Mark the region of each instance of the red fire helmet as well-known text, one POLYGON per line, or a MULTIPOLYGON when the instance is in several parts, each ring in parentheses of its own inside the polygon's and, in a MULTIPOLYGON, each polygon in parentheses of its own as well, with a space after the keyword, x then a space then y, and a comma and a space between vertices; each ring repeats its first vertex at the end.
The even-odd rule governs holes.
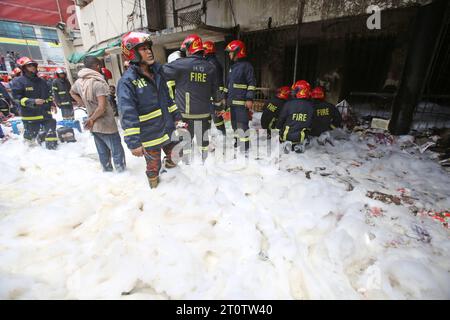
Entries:
POLYGON ((140 55, 136 49, 137 46, 144 44, 149 44, 151 48, 152 42, 149 34, 141 32, 129 32, 123 36, 121 45, 122 53, 127 60, 134 63, 139 63, 141 59, 140 55))
POLYGON ((239 59, 239 58, 243 58, 247 56, 246 48, 244 43, 242 41, 238 40, 234 40, 230 42, 225 49, 226 52, 231 52, 235 53, 235 57, 239 59))
POLYGON ((276 96, 281 99, 286 100, 288 100, 290 96, 291 90, 292 89, 288 86, 283 86, 277 89, 277 91, 276 96))
POLYGON ((37 68, 38 64, 36 61, 35 61, 27 57, 20 57, 16 62, 22 70, 26 65, 35 65, 37 68))
POLYGON ((186 52, 187 55, 191 55, 203 50, 203 45, 202 40, 199 36, 195 34, 191 34, 186 37, 183 42, 180 48, 180 50, 186 52))
POLYGON ((206 41, 203 43, 203 47, 205 55, 212 54, 216 53, 216 50, 214 42, 210 41, 206 41))
POLYGON ((291 88, 295 95, 295 97, 302 99, 309 99, 310 97, 311 86, 310 85, 307 81, 303 80, 300 80, 293 84, 292 88, 291 88))
POLYGON ((324 91, 322 87, 318 86, 319 87, 315 87, 311 92, 311 97, 312 99, 321 100, 325 99, 325 95, 324 91))
POLYGON ((20 68, 17 67, 13 69, 12 72, 13 75, 16 76, 16 77, 21 75, 22 71, 20 68))

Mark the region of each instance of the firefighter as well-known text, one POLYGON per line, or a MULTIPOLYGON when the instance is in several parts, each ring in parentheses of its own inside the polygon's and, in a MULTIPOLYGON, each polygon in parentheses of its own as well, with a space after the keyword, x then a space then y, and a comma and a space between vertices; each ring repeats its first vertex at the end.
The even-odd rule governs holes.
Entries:
POLYGON ((313 121, 311 131, 311 136, 319 137, 322 133, 336 128, 341 127, 342 119, 341 115, 338 109, 332 104, 325 101, 325 95, 324 91, 321 87, 317 87, 312 90, 311 95, 315 105, 313 121))
POLYGON ((207 132, 209 130, 211 121, 211 98, 215 104, 219 105, 220 102, 217 97, 218 87, 215 67, 203 57, 203 47, 201 38, 197 35, 193 34, 186 37, 181 46, 180 50, 186 53, 186 57, 172 62, 163 66, 164 73, 169 87, 170 93, 181 113, 184 121, 187 125, 191 140, 183 150, 183 159, 188 165, 192 152, 192 140, 195 134, 197 143, 201 150, 202 156, 202 160, 205 161, 208 155, 209 139, 207 132), (174 87, 177 88, 174 94, 174 87))
POLYGON ((2 120, 10 117, 10 108, 12 107, 13 103, 13 102, 6 88, 0 82, 0 117, 2 120))
POLYGON ((22 57, 16 61, 22 71, 22 75, 14 80, 11 86, 13 97, 20 107, 20 113, 22 117, 22 121, 24 126, 24 139, 32 145, 34 139, 39 135, 44 140, 47 149, 56 149, 57 144, 56 129, 56 122, 51 113, 52 98, 50 93, 51 91, 46 81, 37 75, 37 71, 38 63, 27 57, 22 57))
POLYGON ((129 32, 123 36, 121 45, 123 54, 130 62, 129 66, 119 81, 117 91, 119 113, 124 134, 124 140, 134 156, 140 157, 144 156, 147 164, 146 174, 151 188, 156 188, 159 183, 159 174, 161 167, 161 148, 166 155, 164 160, 166 169, 177 166, 172 160, 172 151, 175 145, 171 140, 171 136, 176 126, 175 122, 181 120, 181 115, 169 94, 167 86, 161 71, 161 65, 155 61, 152 49, 152 42, 148 34, 139 32, 129 32))
POLYGON ((285 103, 282 109, 277 123, 277 127, 280 131, 280 141, 285 144, 284 151, 287 153, 293 150, 298 153, 304 152, 308 139, 308 133, 312 125, 314 109, 314 103, 308 99, 310 99, 310 87, 309 83, 303 80, 295 82, 292 87, 293 99, 285 103))
POLYGON ((286 101, 290 99, 291 90, 289 86, 284 86, 277 89, 276 96, 268 101, 264 106, 261 118, 261 125, 263 129, 267 130, 267 135, 270 140, 271 134, 271 130, 277 129, 276 128, 277 121, 281 110, 286 101))
MULTIPOLYGON (((17 67, 13 69, 9 77, 10 77, 10 79, 7 87, 6 88, 8 92, 9 90, 10 96, 12 96, 11 89, 12 84, 16 79, 22 75, 22 72, 20 68, 18 67, 17 67)), ((17 114, 19 113, 18 111, 20 107, 16 102, 16 101, 13 100, 13 103, 10 110, 13 114, 17 114)))
POLYGON ((229 43, 225 49, 228 54, 232 64, 229 71, 227 85, 224 91, 227 102, 227 105, 230 109, 231 121, 232 127, 235 132, 235 148, 240 140, 241 150, 247 152, 249 148, 249 143, 250 139, 248 133, 250 117, 250 112, 253 106, 253 102, 256 85, 256 81, 252 65, 245 59, 247 55, 245 45, 241 40, 234 40, 229 43))
POLYGON ((53 96, 54 102, 61 110, 62 115, 63 119, 72 120, 74 119, 74 110, 70 93, 71 85, 64 70, 59 67, 56 71, 56 79, 53 80, 52 87, 53 96))
MULTIPOLYGON (((217 83, 219 87, 219 90, 217 94, 217 97, 219 101, 223 100, 224 83, 223 78, 223 68, 216 56, 216 50, 214 42, 210 41, 206 41, 203 43, 204 53, 205 59, 214 65, 216 69, 217 83)), ((225 124, 223 116, 224 110, 224 106, 222 104, 217 108, 213 104, 212 108, 213 114, 213 121, 217 129, 225 136, 226 134, 225 124), (218 111, 214 110, 218 109, 218 111)))
POLYGON ((12 79, 19 77, 22 75, 22 72, 20 68, 18 67, 17 67, 13 69, 11 73, 11 75, 10 73, 12 79))
POLYGON ((116 87, 113 85, 109 85, 110 93, 108 97, 109 102, 112 107, 114 112, 114 116, 117 117, 118 117, 118 110, 116 96, 116 87))

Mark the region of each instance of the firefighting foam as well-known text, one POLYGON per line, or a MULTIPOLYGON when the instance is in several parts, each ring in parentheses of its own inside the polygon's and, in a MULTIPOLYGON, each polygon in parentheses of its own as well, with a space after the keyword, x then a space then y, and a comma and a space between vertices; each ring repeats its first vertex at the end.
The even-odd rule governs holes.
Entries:
POLYGON ((293 153, 281 157, 280 169, 262 161, 251 161, 244 167, 232 161, 217 165, 211 157, 201 166, 201 161, 166 172, 159 187, 149 193, 146 179, 141 173, 141 159, 127 156, 128 170, 120 174, 102 173, 96 157, 95 146, 88 133, 77 134, 77 143, 60 145, 59 149, 51 153, 40 147, 30 148, 23 144, 21 136, 0 146, 0 164, 3 168, 0 218, 0 299, 54 298, 75 299, 100 298, 125 299, 286 299, 351 298, 360 299, 449 298, 449 251, 448 231, 439 222, 412 214, 410 205, 386 204, 366 196, 367 190, 378 190, 401 197, 406 192, 418 208, 449 208, 450 204, 448 190, 449 178, 435 162, 404 152, 399 145, 381 145, 376 149, 379 158, 371 156, 366 144, 356 135, 345 134, 332 145, 317 146, 300 155, 293 153), (347 184, 353 185, 353 191, 347 191, 347 184))

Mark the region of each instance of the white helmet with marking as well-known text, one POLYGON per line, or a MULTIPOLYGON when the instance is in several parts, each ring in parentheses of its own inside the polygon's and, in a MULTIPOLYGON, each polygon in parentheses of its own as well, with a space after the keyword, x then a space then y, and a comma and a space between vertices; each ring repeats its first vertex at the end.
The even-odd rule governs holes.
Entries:
POLYGON ((168 56, 168 63, 170 63, 182 57, 181 52, 182 51, 176 51, 172 53, 168 56))

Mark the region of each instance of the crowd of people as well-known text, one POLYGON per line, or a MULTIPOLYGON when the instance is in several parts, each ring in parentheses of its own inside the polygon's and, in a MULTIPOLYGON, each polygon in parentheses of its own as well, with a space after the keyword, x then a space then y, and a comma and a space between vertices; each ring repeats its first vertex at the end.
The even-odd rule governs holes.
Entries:
MULTIPOLYGON (((224 115, 229 113, 234 136, 234 146, 247 155, 250 147, 249 126, 256 88, 256 80, 253 67, 248 60, 245 44, 239 40, 231 41, 225 49, 231 63, 225 82, 223 68, 216 56, 215 44, 210 41, 203 42, 198 35, 188 35, 182 43, 179 51, 169 57, 169 63, 163 64, 157 62, 152 50, 152 41, 148 33, 130 32, 123 36, 121 47, 125 59, 124 72, 116 87, 108 85, 109 70, 103 68, 100 60, 93 56, 86 56, 83 69, 78 72, 78 79, 71 85, 64 70, 56 70, 56 77, 50 85, 38 75, 36 62, 26 57, 17 59, 17 68, 13 70, 10 86, 12 98, 4 87, 0 86, 0 114, 3 120, 12 116, 11 111, 16 105, 24 127, 24 140, 32 144, 39 136, 48 149, 55 149, 57 144, 56 122, 52 115, 53 107, 59 107, 64 119, 74 119, 74 102, 85 108, 88 115, 83 127, 92 132, 103 171, 122 171, 126 169, 125 154, 115 116, 119 116, 125 143, 135 157, 144 157, 146 164, 146 174, 151 188, 157 188, 162 165, 168 169, 176 167, 179 159, 189 165, 193 153, 194 137, 202 155, 203 162, 207 159, 209 150, 209 132, 212 122, 223 136, 227 134, 224 115), (184 145, 182 149, 175 147, 180 143, 184 145)), ((332 129, 341 125, 341 117, 336 107, 326 102, 324 90, 320 87, 312 88, 306 80, 300 80, 291 85, 278 88, 275 97, 266 102, 261 117, 261 127, 267 130, 268 138, 277 129, 285 151, 304 152, 311 136, 320 136, 332 129)))

